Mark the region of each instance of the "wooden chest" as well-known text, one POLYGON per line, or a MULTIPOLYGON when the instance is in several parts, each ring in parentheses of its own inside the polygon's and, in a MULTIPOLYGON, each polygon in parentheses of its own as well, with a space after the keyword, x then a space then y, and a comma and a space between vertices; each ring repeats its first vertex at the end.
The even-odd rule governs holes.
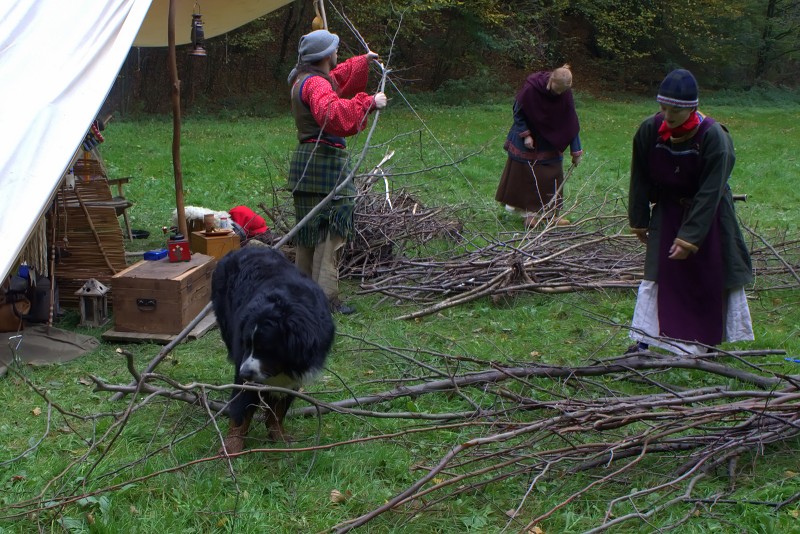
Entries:
POLYGON ((190 233, 190 249, 192 252, 204 254, 220 259, 229 252, 240 248, 240 238, 236 232, 231 232, 227 235, 213 236, 207 236, 204 231, 196 231, 190 233))
POLYGON ((159 334, 179 334, 211 300, 211 276, 217 261, 214 257, 202 254, 193 254, 190 261, 171 263, 165 258, 155 261, 141 261, 114 275, 110 281, 115 330, 122 332, 133 332, 159 334))

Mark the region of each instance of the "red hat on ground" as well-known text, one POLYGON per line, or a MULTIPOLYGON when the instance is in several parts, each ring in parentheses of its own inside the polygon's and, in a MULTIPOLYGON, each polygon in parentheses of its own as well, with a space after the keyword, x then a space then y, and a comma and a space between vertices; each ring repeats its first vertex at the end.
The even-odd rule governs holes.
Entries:
POLYGON ((232 220, 244 230, 246 234, 246 238, 250 238, 264 233, 269 230, 265 220, 251 209, 245 206, 238 206, 229 210, 230 215, 232 220))

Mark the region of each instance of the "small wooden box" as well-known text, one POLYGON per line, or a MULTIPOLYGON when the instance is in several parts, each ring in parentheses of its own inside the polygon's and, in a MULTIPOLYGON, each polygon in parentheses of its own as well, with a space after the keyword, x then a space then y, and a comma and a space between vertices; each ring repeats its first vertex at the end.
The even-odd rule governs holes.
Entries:
POLYGON ((190 261, 170 263, 167 258, 155 261, 141 261, 114 275, 110 281, 115 330, 122 332, 133 332, 157 334, 178 334, 194 319, 211 299, 211 277, 217 261, 214 257, 202 254, 193 254, 190 261))
POLYGON ((232 232, 226 235, 216 236, 208 236, 202 231, 191 232, 190 239, 190 249, 192 252, 204 254, 220 259, 228 253, 232 251, 240 248, 240 238, 236 232, 232 232))

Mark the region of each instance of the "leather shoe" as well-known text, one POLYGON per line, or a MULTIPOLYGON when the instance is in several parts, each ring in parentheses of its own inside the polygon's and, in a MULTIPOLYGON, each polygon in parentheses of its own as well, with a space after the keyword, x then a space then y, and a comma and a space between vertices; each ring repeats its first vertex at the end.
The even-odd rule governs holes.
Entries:
POLYGON ((524 224, 527 229, 533 229, 538 226, 541 221, 541 216, 534 214, 533 215, 529 215, 525 217, 524 224))

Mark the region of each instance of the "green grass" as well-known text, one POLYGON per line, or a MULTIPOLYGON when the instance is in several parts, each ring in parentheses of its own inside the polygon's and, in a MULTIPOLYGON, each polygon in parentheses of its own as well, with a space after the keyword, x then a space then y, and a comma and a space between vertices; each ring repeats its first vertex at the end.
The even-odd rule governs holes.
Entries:
MULTIPOLYGON (((109 415, 83 420, 55 415, 47 432, 47 405, 21 377, 11 374, 0 380, 0 435, 0 517, 16 512, 12 505, 38 496, 78 495, 119 483, 117 488, 63 507, 0 522, 0 533, 23 532, 317 532, 376 508, 415 481, 452 447, 491 429, 469 428, 408 433, 425 425, 409 421, 337 415, 290 419, 288 428, 300 441, 292 447, 312 447, 320 423, 319 444, 366 440, 313 452, 275 452, 254 454, 235 460, 233 476, 224 461, 201 462, 142 481, 133 479, 214 455, 219 444, 203 409, 155 399, 133 414, 117 441, 102 440, 103 451, 88 446, 115 423, 109 415), (328 497, 333 489, 352 494, 344 504, 333 504, 328 497), (44 486, 73 462, 78 463, 53 485, 44 486), (373 436, 406 431, 389 440, 367 440, 373 436), (42 442, 22 458, 15 458, 43 437, 42 442)), ((631 318, 635 297, 632 290, 516 296, 500 306, 481 300, 416 321, 395 321, 398 312, 416 308, 358 294, 358 282, 347 280, 341 286, 360 313, 337 319, 338 336, 327 373, 310 390, 321 399, 334 400, 395 387, 378 381, 422 372, 397 355, 375 346, 422 349, 500 362, 586 363, 593 357, 618 355, 628 344, 624 325, 631 318)), ((376 163, 388 149, 396 152, 389 164, 394 187, 410 189, 425 205, 458 205, 468 231, 485 234, 522 227, 495 204, 494 191, 506 157, 501 147, 511 118, 508 104, 494 102, 442 108, 428 101, 415 101, 412 112, 396 97, 382 115, 374 139, 364 169, 376 163)), ((273 118, 187 117, 182 128, 182 164, 186 204, 218 209, 273 202, 273 191, 283 186, 294 133, 290 114, 273 118)), ((766 107, 749 107, 729 95, 704 100, 702 109, 730 127, 737 150, 737 164, 731 182, 734 191, 750 197, 736 206, 743 223, 769 237, 798 231, 798 105, 782 102, 766 107)), ((171 224, 175 200, 171 155, 172 121, 166 118, 112 121, 101 149, 112 177, 133 176, 126 193, 136 204, 130 211, 133 227, 151 231, 150 239, 129 244, 130 251, 161 246, 160 228, 171 224)), ((651 100, 609 101, 577 95, 585 157, 566 187, 567 203, 588 204, 605 197, 624 210, 631 139, 639 122, 657 107, 651 100)), ((527 489, 529 479, 523 475, 460 494, 418 514, 413 504, 384 514, 361 530, 365 532, 499 532, 527 489)), ((96 351, 66 365, 23 369, 23 375, 62 408, 86 416, 121 410, 125 404, 110 402, 107 393, 94 392, 86 377, 93 374, 115 384, 130 381, 116 344, 105 343, 96 351)), ((795 458, 800 444, 794 440, 740 459, 735 499, 781 501, 800 490, 795 458)), ((545 532, 580 532, 597 524, 609 499, 645 485, 674 466, 665 458, 653 458, 629 475, 564 507, 541 525, 545 532)), ((754 293, 751 305, 757 341, 727 348, 780 349, 799 356, 797 290, 754 293)), ((157 370, 182 383, 227 384, 233 375, 217 330, 176 348, 157 370)), ((690 532, 746 531, 753 532, 796 532, 795 506, 776 512, 762 505, 722 505, 692 518, 683 528, 690 532)), ((552 478, 538 484, 522 511, 523 522, 545 511, 607 471, 552 478)), ((458 395, 425 395, 371 407, 378 411, 448 412, 470 409, 458 395)), ((141 369, 160 351, 160 345, 125 345, 141 369)), ((728 481, 723 468, 698 485, 698 494, 707 495, 725 488, 728 481)), ((671 382, 696 387, 709 378, 678 371, 667 374, 671 382)), ((682 505, 653 518, 653 528, 677 521, 689 508, 682 505)), ((103 331, 80 329, 73 311, 60 326, 97 336, 103 331)), ((471 390, 470 397, 488 409, 494 398, 471 390)), ((798 372, 776 355, 768 363, 785 372, 798 372)), ((431 365, 444 366, 439 358, 419 352, 413 356, 431 365)), ((639 532, 649 527, 632 521, 617 532, 639 532)), ((554 384, 563 394, 577 393, 569 383, 554 384)), ((353 154, 361 152, 364 133, 351 144, 353 154)), ((259 441, 266 435, 260 424, 250 432, 259 441)), ((542 448, 558 442, 553 436, 542 436, 542 448)), ((526 418, 545 417, 537 412, 523 412, 526 418)))

